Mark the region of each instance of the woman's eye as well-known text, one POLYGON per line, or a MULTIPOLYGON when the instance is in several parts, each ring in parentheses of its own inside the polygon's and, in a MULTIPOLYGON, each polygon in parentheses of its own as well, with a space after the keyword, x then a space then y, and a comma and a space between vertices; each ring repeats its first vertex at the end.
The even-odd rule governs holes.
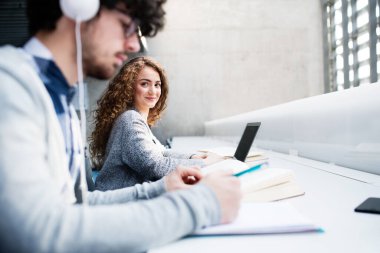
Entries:
POLYGON ((144 82, 142 83, 141 84, 142 87, 147 87, 148 85, 148 83, 144 82))
POLYGON ((156 83, 155 86, 156 87, 161 87, 161 84, 160 83, 156 83))

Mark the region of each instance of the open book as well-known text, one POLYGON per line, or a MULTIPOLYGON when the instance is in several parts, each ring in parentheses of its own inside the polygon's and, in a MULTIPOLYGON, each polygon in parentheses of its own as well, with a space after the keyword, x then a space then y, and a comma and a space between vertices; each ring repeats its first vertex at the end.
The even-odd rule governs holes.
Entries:
MULTIPOLYGON (((293 170, 288 169, 278 168, 268 168, 264 167, 239 177, 241 181, 243 196, 243 201, 250 202, 261 202, 272 201, 303 195, 304 191, 296 184, 293 170)), ((255 164, 250 163, 250 165, 233 159, 228 159, 203 168, 201 172, 205 175, 218 170, 231 170, 232 168, 234 174, 247 169, 255 164)))
POLYGON ((275 202, 271 203, 243 203, 240 209, 237 219, 233 223, 214 226, 199 230, 192 235, 227 235, 250 234, 290 233, 301 232, 321 231, 322 230, 310 220, 297 211, 291 204, 284 202, 275 202))
MULTIPOLYGON (((234 157, 235 151, 236 151, 236 147, 228 146, 222 146, 224 147, 209 148, 197 150, 200 152, 209 152, 222 156, 226 158, 230 158, 234 157)), ((266 157, 263 152, 255 151, 249 151, 246 160, 250 159, 251 160, 255 160, 266 159, 266 157)))

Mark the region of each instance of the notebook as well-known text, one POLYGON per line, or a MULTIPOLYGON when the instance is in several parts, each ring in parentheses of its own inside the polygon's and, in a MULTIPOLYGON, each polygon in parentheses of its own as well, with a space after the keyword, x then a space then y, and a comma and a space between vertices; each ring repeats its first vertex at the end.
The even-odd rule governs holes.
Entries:
MULTIPOLYGON (((236 147, 232 146, 221 146, 219 147, 202 149, 198 151, 203 152, 211 152, 224 157, 227 158, 233 158, 236 151, 236 147)), ((264 153, 260 151, 256 151, 251 150, 247 155, 246 160, 251 158, 255 159, 260 157, 262 160, 264 156, 264 153)))
POLYGON ((248 173, 240 178, 241 180, 241 187, 243 193, 247 193, 257 191, 266 188, 284 183, 290 181, 294 178, 294 171, 289 169, 279 168, 268 167, 268 168, 264 167, 264 168, 248 173))
POLYGON ((242 202, 268 202, 281 200, 290 198, 304 195, 306 193, 302 189, 296 182, 293 178, 291 180, 280 184, 257 190, 243 194, 242 202))
POLYGON ((240 172, 249 168, 249 166, 245 163, 241 162, 237 160, 229 159, 227 159, 202 168, 201 170, 203 175, 206 175, 213 172, 223 170, 233 170, 231 171, 235 174, 240 172))
POLYGON ((269 203, 242 203, 238 216, 235 221, 229 224, 225 224, 213 226, 196 231, 193 235, 201 236, 202 235, 233 235, 256 234, 290 233, 301 232, 322 231, 320 227, 316 225, 309 219, 296 210, 290 203, 284 202, 273 202, 269 203))
MULTIPOLYGON (((241 181, 241 187, 243 195, 243 201, 248 202, 266 202, 299 196, 305 193, 298 185, 295 180, 294 171, 290 169, 268 167, 265 163, 256 162, 256 164, 263 164, 263 167, 250 173, 245 174, 239 178, 241 181)), ((201 169, 203 176, 213 172, 223 170, 231 170, 235 174, 254 166, 251 162, 249 166, 248 164, 238 161, 239 160, 228 159, 203 168, 201 169)))

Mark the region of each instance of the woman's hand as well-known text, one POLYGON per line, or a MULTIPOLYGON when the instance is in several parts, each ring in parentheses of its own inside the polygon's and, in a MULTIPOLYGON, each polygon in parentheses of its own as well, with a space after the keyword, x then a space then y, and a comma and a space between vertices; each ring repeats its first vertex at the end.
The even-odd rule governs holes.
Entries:
POLYGON ((218 155, 214 153, 208 152, 207 151, 207 156, 205 159, 204 157, 204 161, 206 165, 207 166, 215 163, 218 162, 225 160, 226 158, 223 156, 218 155))
POLYGON ((190 159, 203 159, 207 158, 207 154, 196 154, 192 155, 190 159))

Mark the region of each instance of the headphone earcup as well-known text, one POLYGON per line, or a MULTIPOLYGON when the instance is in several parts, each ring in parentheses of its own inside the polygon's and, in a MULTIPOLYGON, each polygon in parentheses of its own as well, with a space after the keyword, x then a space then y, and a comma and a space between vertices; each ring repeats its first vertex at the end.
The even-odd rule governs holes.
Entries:
POLYGON ((60 0, 60 6, 62 11, 64 15, 76 21, 86 21, 94 17, 98 11, 99 9, 99 4, 100 6, 99 0, 60 0))

